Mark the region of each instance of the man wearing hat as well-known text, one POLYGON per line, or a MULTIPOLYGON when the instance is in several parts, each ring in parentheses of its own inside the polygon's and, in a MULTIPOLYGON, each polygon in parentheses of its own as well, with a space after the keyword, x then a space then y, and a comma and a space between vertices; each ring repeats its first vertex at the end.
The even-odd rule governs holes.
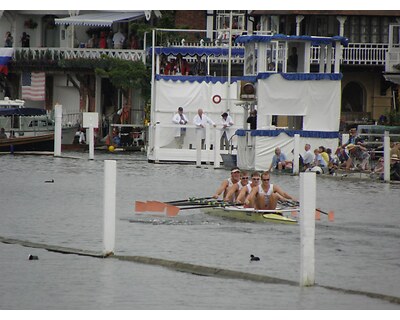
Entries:
POLYGON ((213 198, 218 199, 221 194, 223 193, 223 198, 225 198, 227 194, 229 188, 240 181, 240 169, 237 167, 233 167, 231 170, 231 174, 230 178, 224 180, 221 184, 219 188, 218 188, 213 196, 213 198))
POLYGON ((360 169, 365 171, 369 170, 369 162, 370 156, 368 153, 366 148, 360 145, 351 144, 351 143, 347 145, 346 149, 348 150, 349 154, 349 158, 346 162, 346 170, 350 170, 351 165, 355 165, 356 161, 360 161, 359 167, 360 169))
POLYGON ((400 181, 400 158, 395 154, 393 154, 390 159, 390 180, 393 180, 400 181))
POLYGON ((220 141, 220 150, 226 149, 224 150, 229 150, 229 140, 231 136, 230 132, 230 128, 233 124, 234 125, 232 118, 229 116, 227 112, 225 112, 220 116, 222 117, 221 121, 222 127, 222 133, 220 141))

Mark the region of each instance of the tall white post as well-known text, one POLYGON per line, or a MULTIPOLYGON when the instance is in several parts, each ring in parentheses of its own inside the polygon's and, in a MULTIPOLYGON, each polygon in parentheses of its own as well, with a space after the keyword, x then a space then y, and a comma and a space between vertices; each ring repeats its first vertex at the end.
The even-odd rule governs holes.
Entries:
POLYGON ((293 152, 294 156, 293 161, 293 173, 294 175, 298 175, 299 173, 299 160, 300 142, 300 136, 299 134, 295 134, 294 137, 294 148, 293 152))
POLYGON ((220 136, 217 134, 220 130, 215 127, 213 128, 214 132, 214 147, 213 151, 214 159, 214 169, 220 168, 220 163, 219 159, 220 155, 219 156, 220 150, 220 136))
POLYGON ((300 286, 313 286, 315 282, 315 237, 315 219, 316 197, 316 174, 313 172, 307 172, 305 173, 300 173, 300 245, 301 249, 300 266, 300 286))
POLYGON ((116 207, 116 160, 104 160, 104 193, 103 197, 104 201, 103 208, 104 208, 103 243, 104 247, 103 254, 108 255, 114 253, 115 245, 115 229, 116 207))
POLYGON ((384 136, 384 180, 385 182, 389 182, 390 180, 390 139, 389 132, 387 131, 385 131, 384 136))
POLYGON ((94 160, 94 130, 93 125, 90 125, 88 129, 89 133, 89 160, 94 160))
POLYGON ((61 149, 62 129, 62 105, 56 104, 55 107, 55 123, 54 142, 54 156, 61 156, 61 149))
POLYGON ((204 129, 196 129, 196 166, 197 168, 201 168, 201 146, 202 132, 200 132, 204 129))

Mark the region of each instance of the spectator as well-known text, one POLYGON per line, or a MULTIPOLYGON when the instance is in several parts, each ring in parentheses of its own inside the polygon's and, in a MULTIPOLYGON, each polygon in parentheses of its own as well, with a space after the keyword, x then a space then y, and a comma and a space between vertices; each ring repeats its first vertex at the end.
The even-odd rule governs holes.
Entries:
POLYGON ((30 36, 25 32, 23 32, 21 39, 21 46, 24 47, 30 47, 30 36))
POLYGON ((206 66, 205 62, 201 60, 201 58, 197 53, 196 56, 196 61, 193 67, 193 75, 205 76, 206 74, 206 66))
POLYGON ((11 32, 7 31, 5 37, 4 47, 12 47, 13 45, 13 38, 11 34, 11 32))
POLYGON ((297 48, 296 47, 292 47, 291 50, 292 50, 291 54, 288 58, 287 65, 287 71, 290 72, 297 72, 298 62, 297 48))
POLYGON ((292 167, 292 162, 288 160, 287 159, 286 155, 283 153, 279 147, 275 148, 275 153, 272 159, 272 161, 268 170, 268 171, 272 171, 273 169, 277 169, 280 171, 283 169, 291 169, 292 167))
POLYGON ((0 130, 0 140, 3 139, 7 139, 8 138, 5 132, 5 130, 6 129, 2 128, 0 130))
POLYGON ((314 160, 314 156, 312 152, 311 151, 311 145, 309 144, 305 144, 304 148, 305 150, 305 152, 303 156, 303 171, 304 171, 312 167, 312 164, 314 160))
POLYGON ((125 40, 125 36, 120 32, 122 31, 118 31, 118 32, 114 34, 112 40, 113 38, 113 44, 115 49, 121 49, 123 48, 123 44, 125 40))
POLYGON ((222 151, 225 147, 225 150, 229 150, 229 139, 231 138, 230 129, 231 126, 235 124, 234 123, 232 119, 228 114, 229 113, 224 112, 221 116, 222 117, 221 121, 222 127, 222 134, 220 140, 220 148, 222 151))
POLYGON ((199 108, 198 111, 197 115, 193 118, 193 123, 196 127, 196 140, 197 138, 197 133, 199 132, 201 140, 201 149, 204 149, 205 145, 205 135, 206 137, 205 127, 208 123, 216 127, 216 125, 213 120, 203 113, 203 109, 199 108))
POLYGON ((319 149, 319 152, 322 157, 327 165, 329 164, 329 156, 324 146, 321 146, 317 149, 319 149))
POLYGON ((369 162, 370 156, 368 153, 366 148, 360 145, 348 144, 346 148, 348 149, 349 153, 349 158, 346 163, 346 170, 350 170, 352 166, 360 169, 365 171, 369 170, 369 162), (356 162, 360 162, 360 164, 356 166, 356 162))
POLYGON ((250 112, 250 116, 247 119, 247 123, 251 124, 250 125, 250 129, 252 130, 256 130, 257 128, 257 110, 253 110, 250 112))
POLYGON ((390 161, 391 161, 390 166, 390 180, 393 180, 400 181, 400 158, 396 155, 395 154, 391 156, 390 161))
POLYGON ((360 137, 358 137, 357 133, 357 129, 355 128, 351 128, 349 131, 349 137, 348 141, 344 144, 342 145, 342 149, 343 148, 350 144, 359 145, 365 147, 364 140, 360 137))
MULTIPOLYGON (((172 121, 174 123, 178 125, 182 125, 185 126, 188 122, 188 120, 186 116, 183 112, 183 108, 179 107, 177 113, 173 116, 172 121)), ((177 148, 182 149, 183 144, 184 142, 184 138, 186 134, 186 128, 184 127, 182 128, 178 128, 175 132, 175 140, 177 147, 177 148)))
POLYGON ((98 47, 104 49, 108 48, 107 47, 107 41, 106 36, 104 31, 103 30, 100 34, 100 38, 98 43, 98 47))
POLYGON ((173 70, 173 74, 176 75, 188 75, 190 70, 189 71, 189 66, 186 60, 182 58, 182 56, 183 55, 179 54, 177 56, 173 70))

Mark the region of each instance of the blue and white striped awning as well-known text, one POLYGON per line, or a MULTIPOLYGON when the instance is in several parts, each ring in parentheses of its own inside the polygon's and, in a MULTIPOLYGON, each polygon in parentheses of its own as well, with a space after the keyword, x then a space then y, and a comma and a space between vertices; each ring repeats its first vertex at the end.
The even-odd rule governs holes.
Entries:
POLYGON ((145 11, 131 11, 127 12, 105 12, 91 13, 68 17, 55 19, 55 25, 69 25, 92 26, 102 26, 109 27, 115 22, 126 22, 138 19, 145 17, 145 11))

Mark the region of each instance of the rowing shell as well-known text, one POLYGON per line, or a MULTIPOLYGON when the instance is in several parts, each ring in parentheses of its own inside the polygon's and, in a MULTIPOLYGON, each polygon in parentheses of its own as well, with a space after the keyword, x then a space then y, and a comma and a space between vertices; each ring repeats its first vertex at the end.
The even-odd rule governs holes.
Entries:
POLYGON ((245 208, 241 206, 228 206, 226 207, 219 207, 201 208, 201 211, 207 214, 219 217, 252 222, 271 222, 289 224, 297 224, 297 220, 281 215, 285 212, 299 211, 295 209, 287 210, 257 210, 253 208, 245 208))

